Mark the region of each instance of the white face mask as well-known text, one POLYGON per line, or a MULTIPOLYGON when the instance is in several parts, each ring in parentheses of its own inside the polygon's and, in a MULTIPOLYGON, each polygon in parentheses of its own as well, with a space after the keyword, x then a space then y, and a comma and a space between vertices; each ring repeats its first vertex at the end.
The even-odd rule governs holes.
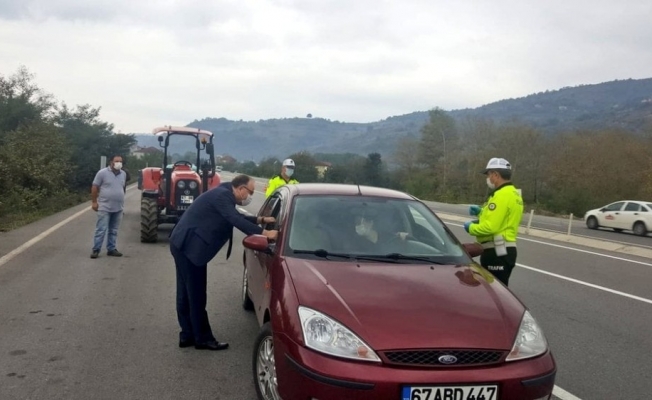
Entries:
POLYGON ((287 177, 291 177, 293 175, 294 171, 294 169, 292 169, 286 168, 286 175, 287 177))
POLYGON ((122 168, 122 162, 114 162, 114 164, 113 168, 116 170, 121 170, 122 168))
POLYGON ((368 234, 371 230, 371 224, 368 224, 363 220, 360 224, 356 225, 355 229, 357 234, 363 236, 368 234))
POLYGON ((491 182, 489 177, 488 176, 486 182, 488 187, 493 190, 494 188, 495 190, 495 185, 491 182))
POLYGON ((252 196, 248 194, 247 198, 246 198, 240 202, 242 206, 246 206, 248 205, 252 202, 253 198, 252 196))

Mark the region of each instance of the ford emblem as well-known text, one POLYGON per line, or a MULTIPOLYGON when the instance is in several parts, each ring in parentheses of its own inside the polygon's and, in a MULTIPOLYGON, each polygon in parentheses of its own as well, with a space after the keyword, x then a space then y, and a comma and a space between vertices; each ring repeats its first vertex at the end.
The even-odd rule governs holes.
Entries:
POLYGON ((190 193, 190 191, 186 189, 184 192, 184 194, 189 195, 190 193))
POLYGON ((447 365, 454 364, 458 361, 457 357, 456 357, 452 355, 443 355, 438 358, 438 360, 439 362, 447 365))

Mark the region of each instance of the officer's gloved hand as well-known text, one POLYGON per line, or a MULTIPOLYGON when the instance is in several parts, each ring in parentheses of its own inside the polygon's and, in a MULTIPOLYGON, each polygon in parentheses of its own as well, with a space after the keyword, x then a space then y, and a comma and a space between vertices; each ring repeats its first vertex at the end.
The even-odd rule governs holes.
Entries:
POLYGON ((468 221, 464 223, 464 229, 468 234, 469 232, 469 228, 471 224, 477 222, 475 221, 468 221))
POLYGON ((471 205, 469 208, 469 214, 472 216, 476 216, 480 214, 481 208, 480 206, 476 205, 471 205))

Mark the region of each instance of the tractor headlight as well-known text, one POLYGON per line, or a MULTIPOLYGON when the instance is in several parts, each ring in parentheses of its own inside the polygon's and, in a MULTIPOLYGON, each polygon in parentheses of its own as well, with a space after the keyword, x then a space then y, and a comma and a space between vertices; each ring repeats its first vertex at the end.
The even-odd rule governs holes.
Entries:
POLYGON ((196 187, 198 186, 196 181, 192 181, 190 182, 189 183, 189 188, 194 190, 194 189, 198 188, 196 187))
POLYGON ((179 182, 178 180, 177 187, 180 189, 184 189, 186 184, 185 183, 184 181, 180 180, 179 182))

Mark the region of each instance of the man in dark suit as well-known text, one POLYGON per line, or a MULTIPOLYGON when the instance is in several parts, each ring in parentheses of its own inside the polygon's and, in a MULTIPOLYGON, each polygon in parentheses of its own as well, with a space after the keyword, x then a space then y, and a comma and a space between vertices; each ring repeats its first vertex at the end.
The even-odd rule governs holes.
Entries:
POLYGON ((244 216, 235 209, 236 204, 247 205, 251 202, 255 187, 255 181, 247 175, 238 175, 230 182, 223 183, 216 188, 208 191, 197 197, 191 206, 184 213, 170 235, 170 249, 176 263, 177 289, 177 314, 181 329, 179 347, 193 346, 197 349, 222 350, 228 347, 227 343, 217 341, 213 335, 206 312, 207 264, 229 240, 227 260, 230 254, 234 226, 247 235, 256 234, 263 234, 270 240, 276 240, 278 230, 265 230, 256 224, 275 222, 273 217, 244 216))

